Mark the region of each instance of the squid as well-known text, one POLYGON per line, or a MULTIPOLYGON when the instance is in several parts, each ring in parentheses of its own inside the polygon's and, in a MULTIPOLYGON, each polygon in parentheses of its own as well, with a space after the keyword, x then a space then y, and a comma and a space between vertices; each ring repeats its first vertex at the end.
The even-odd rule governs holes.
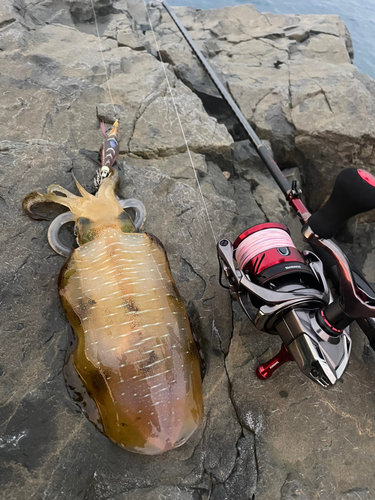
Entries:
POLYGON ((140 231, 144 218, 144 205, 138 200, 119 200, 116 195, 119 176, 111 158, 105 166, 106 149, 102 153, 102 165, 99 188, 95 196, 89 193, 75 180, 80 196, 73 194, 59 185, 48 186, 46 194, 32 192, 23 200, 23 209, 31 218, 38 218, 38 209, 41 205, 60 206, 68 210, 57 217, 50 226, 48 236, 52 248, 67 258, 58 279, 60 301, 74 332, 74 342, 66 358, 65 377, 70 392, 89 420, 107 437, 128 451, 149 455, 156 455, 184 444, 195 431, 204 417, 199 353, 193 338, 186 309, 173 279, 165 249, 156 236, 140 231), (59 235, 60 227, 70 221, 74 222, 78 247, 71 251, 60 242, 59 235), (133 208, 135 215, 134 221, 123 208, 133 208))

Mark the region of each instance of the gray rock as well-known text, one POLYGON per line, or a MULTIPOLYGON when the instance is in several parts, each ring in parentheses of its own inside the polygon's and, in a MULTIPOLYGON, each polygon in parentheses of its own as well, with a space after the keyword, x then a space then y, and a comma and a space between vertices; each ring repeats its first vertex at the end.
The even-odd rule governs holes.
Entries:
POLYGON ((3 4, 2 5, 2 9, 0 12, 0 29, 2 29, 8 25, 14 23, 17 17, 16 11, 11 0, 4 0, 3 4))
MULTIPOLYGON (((269 220, 287 223, 297 246, 302 249, 299 223, 292 217, 280 192, 247 140, 238 132, 218 94, 184 43, 168 15, 160 9, 149 10, 166 68, 155 58, 156 50, 142 2, 101 0, 94 2, 102 50, 99 45, 90 0, 64 1, 3 0, 0 18, 1 109, 0 186, 2 264, 0 293, 2 342, 0 349, 0 498, 5 500, 46 499, 125 500, 129 498, 197 500, 269 500, 312 499, 318 491, 322 500, 370 499, 375 496, 373 473, 375 403, 373 394, 375 357, 362 333, 354 327, 352 360, 341 382, 327 392, 309 382, 293 363, 284 366, 267 382, 256 379, 255 368, 278 352, 280 339, 254 329, 239 307, 219 285, 215 241, 224 236, 234 239, 246 228, 269 220), (158 457, 135 456, 114 445, 88 422, 69 397, 62 376, 69 327, 57 298, 56 282, 63 260, 50 249, 46 240, 47 222, 30 222, 21 211, 21 199, 32 190, 44 191, 53 182, 74 190, 73 172, 85 188, 93 192, 94 160, 102 141, 98 118, 110 126, 116 117, 120 118, 121 156, 117 165, 121 173, 120 195, 142 199, 147 208, 146 228, 165 244, 175 281, 192 316, 206 359, 207 371, 204 381, 205 422, 184 446, 158 457), (163 69, 167 75, 191 153, 187 152, 163 69)), ((183 7, 175 11, 231 92, 236 101, 285 170, 302 183, 312 210, 323 202, 339 169, 353 164, 374 170, 374 83, 350 65, 353 53, 349 34, 338 16, 305 16, 262 14, 249 4, 210 12, 183 7)), ((340 234, 343 246, 374 283, 374 214, 365 215, 340 234)))
POLYGON ((146 109, 142 110, 136 122, 132 138, 129 144, 130 151, 136 155, 149 156, 166 156, 186 150, 185 141, 177 120, 176 107, 181 119, 181 123, 185 132, 185 136, 191 150, 197 153, 210 154, 228 151, 232 141, 226 129, 206 114, 200 100, 180 82, 176 81, 173 91, 173 99, 167 92, 167 88, 161 95, 156 93, 153 99, 150 98, 146 109), (194 128, 187 126, 191 122, 195 124, 194 128))
POLYGON ((0 31, 0 50, 4 51, 9 50, 23 49, 27 48, 28 44, 29 36, 23 25, 12 17, 3 21, 3 27, 0 31))
POLYGON ((157 499, 170 500, 207 500, 209 492, 203 489, 182 489, 178 487, 170 486, 161 486, 156 488, 146 488, 142 489, 137 492, 132 491, 128 493, 122 494, 110 498, 107 500, 153 500, 157 499))
POLYGON ((118 45, 119 47, 123 46, 128 47, 134 50, 144 50, 144 48, 143 44, 139 42, 132 31, 119 31, 117 35, 117 39, 118 45))
POLYGON ((292 473, 288 475, 281 489, 281 500, 292 500, 296 499, 303 500, 307 500, 314 495, 314 491, 311 487, 311 485, 307 485, 302 475, 297 473, 292 473))
MULTIPOLYGON (((221 79, 226 83, 247 119, 255 124, 261 136, 271 141, 278 161, 302 165, 305 177, 307 200, 312 210, 316 210, 330 192, 338 167, 356 165, 373 170, 374 114, 374 100, 369 86, 351 63, 353 53, 350 35, 338 16, 306 16, 259 14, 253 6, 243 6, 219 11, 198 11, 193 19, 191 12, 180 11, 181 19, 194 29, 194 39, 200 47, 214 43, 216 48, 210 52, 211 62, 221 79)), ((186 58, 186 48, 184 44, 166 44, 163 50, 173 63, 177 74, 198 92, 217 96, 209 87, 196 62, 186 58)), ((162 45, 165 38, 170 37, 174 27, 166 20, 158 32, 162 45), (171 26, 167 36, 166 31, 165 25, 171 26)))
POLYGON ((291 54, 291 60, 297 60, 301 58, 306 59, 315 59, 318 52, 319 54, 319 60, 325 61, 332 64, 342 64, 350 62, 350 57, 346 47, 345 40, 338 37, 332 36, 329 34, 318 34, 313 36, 293 47, 291 54))

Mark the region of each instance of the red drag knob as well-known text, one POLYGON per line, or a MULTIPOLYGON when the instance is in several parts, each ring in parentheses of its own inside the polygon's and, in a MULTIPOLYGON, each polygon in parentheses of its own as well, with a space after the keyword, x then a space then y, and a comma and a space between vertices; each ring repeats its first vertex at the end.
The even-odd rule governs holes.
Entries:
POLYGON ((271 377, 275 370, 285 363, 289 361, 294 361, 294 359, 287 349, 283 343, 282 346, 278 354, 271 359, 267 362, 262 364, 257 367, 256 372, 257 377, 262 380, 265 380, 271 377))

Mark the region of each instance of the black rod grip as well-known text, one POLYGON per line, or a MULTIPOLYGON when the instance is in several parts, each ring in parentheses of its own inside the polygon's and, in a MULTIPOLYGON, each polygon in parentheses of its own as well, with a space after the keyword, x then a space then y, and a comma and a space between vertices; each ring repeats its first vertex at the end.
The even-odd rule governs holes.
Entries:
POLYGON ((351 217, 360 213, 375 209, 375 177, 362 169, 348 168, 341 171, 336 179, 331 196, 323 206, 309 218, 308 223, 315 234, 322 238, 331 238, 346 221, 351 217))

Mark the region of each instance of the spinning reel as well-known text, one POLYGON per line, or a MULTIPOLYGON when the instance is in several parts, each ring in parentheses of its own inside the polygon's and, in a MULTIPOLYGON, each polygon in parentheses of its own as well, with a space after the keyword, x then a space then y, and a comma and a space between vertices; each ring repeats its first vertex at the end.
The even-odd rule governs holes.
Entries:
POLYGON ((222 239, 218 244, 217 248, 221 271, 225 275, 232 293, 257 329, 273 334, 279 334, 284 343, 278 355, 257 369, 258 378, 267 379, 284 362, 294 360, 305 375, 325 388, 332 385, 341 377, 348 363, 351 347, 348 325, 355 319, 370 318, 375 315, 375 293, 358 271, 354 270, 345 255, 330 238, 344 221, 353 215, 375 208, 375 178, 364 170, 345 169, 337 177, 330 199, 320 210, 310 217, 301 232, 314 250, 301 252, 295 248, 287 227, 281 224, 269 223, 257 225, 245 231, 232 243, 227 239, 222 239), (323 267, 340 289, 340 296, 334 300, 327 283, 323 267))

